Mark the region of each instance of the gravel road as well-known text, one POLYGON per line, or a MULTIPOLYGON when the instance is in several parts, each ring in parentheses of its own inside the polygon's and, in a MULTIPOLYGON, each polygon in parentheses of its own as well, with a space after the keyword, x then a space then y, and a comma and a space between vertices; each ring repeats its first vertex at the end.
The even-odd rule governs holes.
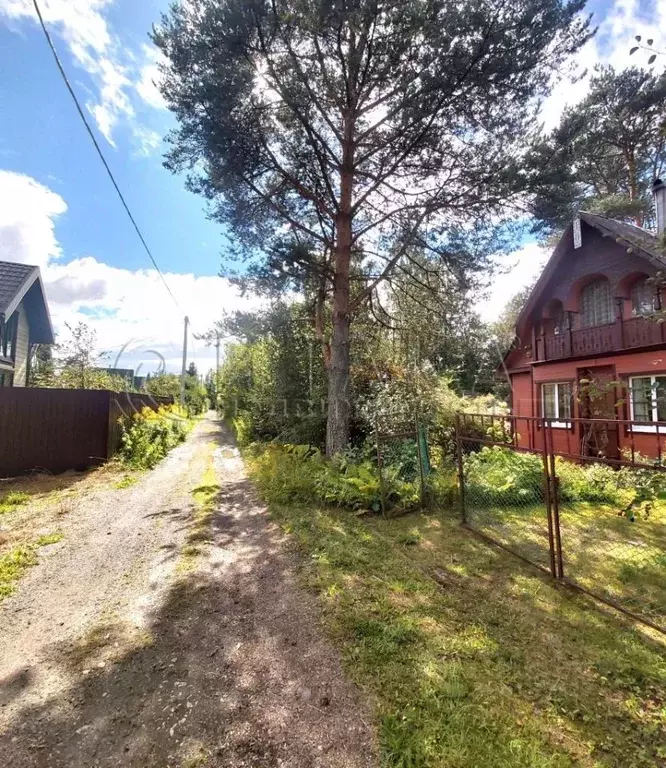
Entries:
POLYGON ((62 521, 63 540, 41 551, 40 562, 22 581, 15 595, 0 605, 0 766, 58 768, 234 766, 359 768, 376 765, 371 709, 342 671, 338 655, 322 636, 316 600, 296 583, 295 564, 284 539, 257 500, 228 432, 210 416, 196 427, 189 439, 133 487, 91 493, 62 521), (217 480, 210 535, 193 567, 183 568, 182 552, 194 521, 193 491, 213 464, 217 480))

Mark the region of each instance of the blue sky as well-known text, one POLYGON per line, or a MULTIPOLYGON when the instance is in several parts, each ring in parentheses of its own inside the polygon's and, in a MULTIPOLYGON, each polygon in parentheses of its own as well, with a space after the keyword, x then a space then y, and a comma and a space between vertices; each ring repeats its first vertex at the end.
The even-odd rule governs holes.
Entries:
MULTIPOLYGON (((0 258, 40 264, 44 271, 55 325, 84 319, 97 329, 102 348, 112 350, 131 342, 126 364, 150 359, 145 349, 159 349, 173 369, 177 368, 181 318, 154 271, 114 193, 59 76, 36 19, 31 0, 0 0, 0 258)), ((243 304, 234 289, 218 276, 224 239, 219 225, 207 219, 202 200, 185 191, 183 178, 175 177, 162 167, 162 138, 173 122, 152 82, 157 77, 155 53, 147 34, 169 2, 162 0, 40 0, 43 13, 79 99, 85 105, 107 158, 149 243, 183 309, 191 314, 196 330, 205 330, 223 311, 243 304)), ((589 4, 601 32, 579 55, 579 69, 590 68, 597 62, 609 62, 620 68, 629 64, 628 52, 634 33, 659 38, 659 29, 666 29, 666 0, 605 0, 589 4)), ((505 262, 511 273, 498 278, 490 296, 481 306, 486 317, 495 316, 508 296, 533 277, 546 254, 534 243, 525 242, 524 247, 505 262)), ((583 98, 587 87, 584 79, 575 85, 564 81, 544 106, 542 119, 553 125, 565 104, 583 98)), ((213 352, 194 346, 203 369, 209 366, 213 352)))

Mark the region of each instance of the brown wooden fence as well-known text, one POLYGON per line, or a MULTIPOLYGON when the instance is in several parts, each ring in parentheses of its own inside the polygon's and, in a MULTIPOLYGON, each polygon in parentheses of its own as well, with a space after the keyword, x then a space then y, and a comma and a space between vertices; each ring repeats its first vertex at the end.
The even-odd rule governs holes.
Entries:
POLYGON ((156 409, 159 405, 172 403, 171 398, 159 398, 133 393, 117 393, 104 390, 76 390, 25 388, 0 388, 0 477, 7 477, 34 471, 62 472, 71 469, 82 469, 100 464, 112 457, 119 447, 121 431, 119 421, 129 419, 131 415, 146 406, 156 409))

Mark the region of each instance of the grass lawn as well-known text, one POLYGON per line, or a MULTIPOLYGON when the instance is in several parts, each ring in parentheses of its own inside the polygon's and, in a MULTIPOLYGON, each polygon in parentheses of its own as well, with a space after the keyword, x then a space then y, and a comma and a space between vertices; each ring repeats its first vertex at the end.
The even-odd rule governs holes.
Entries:
MULTIPOLYGON (((631 520, 611 505, 587 502, 560 502, 560 527, 565 575, 586 587, 661 625, 666 626, 666 501, 657 502, 647 513, 639 509, 631 520)), ((516 506, 482 505, 471 493, 467 503, 469 523, 474 527, 532 560, 549 568, 549 551, 545 503, 516 506)))
POLYGON ((271 512, 303 555, 302 579, 321 598, 326 628, 341 648, 350 674, 375 699, 383 766, 410 768, 425 766, 453 768, 561 768, 565 766, 614 767, 666 766, 666 647, 661 637, 552 582, 515 558, 478 540, 452 519, 416 514, 397 519, 361 518, 350 512, 272 505, 271 512))

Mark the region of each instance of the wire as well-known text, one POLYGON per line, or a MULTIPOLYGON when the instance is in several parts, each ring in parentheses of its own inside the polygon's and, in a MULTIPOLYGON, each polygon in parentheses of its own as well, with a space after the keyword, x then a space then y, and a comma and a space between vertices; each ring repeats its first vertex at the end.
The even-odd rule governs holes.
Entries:
POLYGON ((44 21, 37 0, 32 1, 42 29, 64 82, 75 104, 80 117, 87 131, 128 216, 144 248, 168 292, 178 309, 182 312, 181 308, 169 286, 133 216, 91 128, 75 93, 69 81, 44 21))

